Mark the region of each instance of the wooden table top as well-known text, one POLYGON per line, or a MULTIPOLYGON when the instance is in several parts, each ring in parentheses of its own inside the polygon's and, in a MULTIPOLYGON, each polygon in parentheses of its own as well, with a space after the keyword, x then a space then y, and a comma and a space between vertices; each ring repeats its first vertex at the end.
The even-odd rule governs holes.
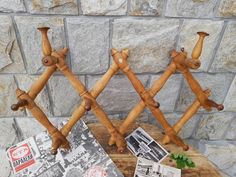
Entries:
MULTIPOLYGON (((107 131, 103 125, 99 123, 92 123, 87 125, 93 134, 94 135, 113 161, 121 171, 125 177, 133 177, 136 165, 137 158, 130 153, 128 149, 122 153, 118 153, 115 146, 108 146, 109 135, 107 131)), ((221 176, 217 168, 204 156, 197 151, 197 150, 190 146, 190 150, 183 152, 188 156, 195 162, 196 168, 192 169, 188 169, 182 170, 182 177, 221 177, 221 176)), ((137 123, 128 129, 128 134, 130 133, 138 127, 141 127, 151 136, 159 143, 161 144, 161 140, 163 136, 160 129, 153 125, 141 123, 137 123)), ((167 145, 162 145, 165 149, 171 152, 178 153, 183 153, 182 148, 178 147, 172 143, 167 145)), ((173 161, 171 162, 169 156, 163 161, 160 163, 173 166, 173 161)), ((113 121, 114 125, 117 126, 120 124, 120 121, 113 121)))

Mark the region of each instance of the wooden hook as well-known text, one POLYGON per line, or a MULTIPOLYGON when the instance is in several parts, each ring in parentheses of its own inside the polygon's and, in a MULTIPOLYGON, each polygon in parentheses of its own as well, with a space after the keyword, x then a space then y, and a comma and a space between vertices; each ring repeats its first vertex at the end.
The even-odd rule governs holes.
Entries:
POLYGON ((208 99, 205 101, 205 104, 210 105, 208 106, 213 107, 217 109, 218 111, 222 111, 224 108, 223 104, 218 104, 212 100, 208 99))
POLYGON ((192 59, 194 59, 198 60, 202 52, 204 38, 207 36, 209 36, 209 34, 205 32, 197 32, 197 33, 199 36, 199 38, 192 52, 192 59))
POLYGON ((58 58, 57 58, 53 56, 47 56, 43 58, 42 61, 43 65, 46 66, 51 66, 57 63, 58 63, 58 58))
POLYGON ((37 29, 41 32, 42 36, 42 48, 43 54, 44 56, 48 56, 51 55, 52 50, 51 45, 49 41, 47 33, 50 28, 48 27, 41 27, 37 29))
POLYGON ((23 107, 27 105, 28 103, 26 99, 19 99, 19 101, 15 104, 12 105, 11 108, 13 111, 17 111, 20 107, 23 107))

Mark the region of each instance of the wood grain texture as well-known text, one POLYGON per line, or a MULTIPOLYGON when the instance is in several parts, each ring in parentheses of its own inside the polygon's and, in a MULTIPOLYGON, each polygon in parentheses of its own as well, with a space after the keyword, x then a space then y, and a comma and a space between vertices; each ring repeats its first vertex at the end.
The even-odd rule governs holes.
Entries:
MULTIPOLYGON (((184 144, 184 143, 182 140, 177 134, 165 118, 163 114, 160 110, 159 107, 159 103, 156 102, 150 94, 145 88, 141 82, 134 73, 126 60, 124 60, 121 54, 114 49, 112 49, 113 53, 116 53, 115 57, 113 54, 113 58, 116 63, 119 67, 126 75, 132 84, 134 88, 138 94, 145 104, 146 107, 151 111, 153 115, 162 126, 164 129, 166 134, 168 135, 172 142, 179 146, 181 146, 184 150, 188 150, 188 146, 184 144)), ((114 143, 109 143, 112 144, 114 143)))
MULTIPOLYGON (((125 147, 126 147, 126 143, 123 137, 119 132, 113 125, 109 119, 107 115, 97 102, 95 96, 99 94, 105 87, 113 75, 120 69, 116 66, 112 65, 104 77, 102 77, 101 81, 97 83, 96 87, 93 88, 93 92, 94 96, 87 90, 85 86, 76 76, 70 69, 67 64, 65 58, 69 48, 64 48, 60 50, 56 51, 52 51, 51 45, 47 35, 48 27, 40 28, 39 29, 42 35, 42 48, 44 56, 42 60, 43 65, 49 67, 58 68, 66 77, 77 92, 79 96, 83 98, 83 101, 80 106, 76 109, 72 115, 72 117, 64 127, 60 131, 60 132, 56 134, 62 137, 57 141, 54 140, 54 136, 52 136, 53 145, 52 150, 54 155, 59 147, 69 149, 68 143, 63 143, 65 138, 69 133, 74 125, 84 114, 87 109, 87 111, 91 110, 98 119, 107 129, 111 136, 111 140, 114 141, 118 148, 118 151, 122 152, 125 147)), ((36 89, 40 91, 43 86, 42 86, 49 78, 53 72, 47 72, 42 79, 37 82, 36 89)), ((128 55, 127 56, 128 51, 124 49, 122 56, 127 59, 128 55)), ((47 129, 50 133, 48 126, 46 126, 47 129)))
MULTIPOLYGON (((127 148, 123 153, 118 153, 113 146, 107 146, 109 135, 107 131, 102 124, 96 123, 91 123, 93 124, 88 124, 88 126, 95 137, 109 155, 110 157, 124 175, 126 177, 133 177, 135 169, 137 158, 130 153, 127 148)), ((197 150, 192 147, 183 153, 187 154, 196 164, 196 168, 192 169, 188 169, 182 170, 182 177, 221 177, 219 170, 204 156, 197 151, 197 150)), ((183 152, 181 147, 178 147, 172 144, 164 145, 161 143, 162 135, 162 131, 153 125, 141 123, 135 123, 126 130, 127 134, 131 133, 135 129, 140 126, 151 136, 159 143, 163 145, 164 148, 173 153, 181 153, 183 152)), ((171 162, 169 156, 161 163, 167 165, 174 166, 173 160, 171 162)), ((121 121, 112 121, 113 124, 118 127, 121 123, 121 121)))
MULTIPOLYGON (((181 118, 174 126, 174 130, 178 133, 187 121, 191 119, 193 115, 197 113, 198 110, 201 106, 207 110, 210 111, 213 106, 219 111, 223 110, 224 106, 222 104, 218 104, 208 98, 209 96, 205 94, 199 83, 193 76, 190 71, 190 69, 196 69, 200 67, 201 63, 199 59, 202 52, 204 38, 210 34, 203 32, 198 32, 199 37, 192 52, 192 58, 187 58, 188 55, 183 48, 178 52, 175 50, 171 51, 171 62, 160 78, 156 80, 150 89, 146 92, 142 85, 135 76, 132 72, 132 70, 126 61, 122 61, 122 57, 113 57, 114 60, 124 72, 127 76, 133 85, 135 89, 142 99, 129 113, 127 117, 123 122, 119 128, 120 133, 124 134, 131 124, 135 122, 138 117, 143 111, 145 107, 152 108, 150 106, 153 100, 152 98, 157 94, 164 85, 171 75, 177 71, 182 73, 193 93, 195 94, 196 98, 195 102, 189 107, 181 118), (148 98, 141 97, 146 95, 148 98)), ((175 144, 185 147, 184 143, 181 143, 181 139, 177 139, 178 137, 173 133, 173 129, 169 126, 160 110, 156 110, 156 116, 154 111, 151 110, 154 116, 157 120, 163 127, 165 129, 166 135, 164 139, 163 138, 163 143, 167 143, 170 142, 170 138, 175 144)))
MULTIPOLYGON (((180 131, 183 127, 197 112, 201 106, 201 105, 197 98, 188 108, 186 111, 179 120, 175 123, 173 127, 176 132, 179 133, 180 131)), ((165 135, 162 141, 163 144, 166 144, 170 142, 170 138, 166 135, 165 135)), ((210 95, 210 90, 208 89, 204 91, 204 92, 208 98, 210 95)))
MULTIPOLYGON (((17 88, 16 94, 18 99, 18 103, 12 105, 11 108, 12 110, 16 111, 20 108, 26 108, 30 110, 32 114, 47 130, 51 136, 52 140, 52 144, 51 153, 55 155, 57 153, 57 149, 61 147, 62 148, 69 149, 69 143, 66 138, 69 133, 74 125, 84 114, 87 109, 87 111, 91 110, 98 119, 107 129, 111 136, 111 140, 117 145, 118 151, 122 152, 126 145, 126 141, 116 128, 112 124, 107 115, 101 107, 96 101, 96 97, 100 94, 114 74, 118 71, 119 67, 114 63, 102 78, 95 86, 92 91, 93 95, 87 90, 85 86, 76 76, 69 68, 66 62, 66 55, 68 51, 68 47, 57 51, 52 49, 50 42, 48 38, 47 33, 50 28, 46 27, 43 27, 38 29, 41 33, 42 39, 42 51, 44 56, 42 60, 43 65, 47 67, 46 69, 36 82, 33 83, 30 89, 27 93, 17 88), (83 98, 83 101, 80 106, 76 109, 72 115, 72 117, 64 127, 60 131, 55 128, 41 109, 35 104, 34 100, 39 93, 44 87, 49 79, 56 70, 56 68, 60 70, 70 82, 79 95, 79 96, 83 98)), ((128 50, 123 50, 122 55, 126 60, 128 56, 128 50)))
MULTIPOLYGON (((74 88, 77 92, 83 99, 81 106, 84 106, 84 110, 79 107, 79 109, 74 111, 77 112, 81 110, 78 115, 77 117, 74 113, 73 115, 73 119, 70 119, 66 125, 62 128, 61 132, 63 132, 63 135, 67 136, 76 122, 77 121, 79 120, 84 113, 86 109, 86 100, 89 100, 90 103, 89 108, 97 118, 107 129, 111 136, 111 141, 116 143, 117 149, 117 150, 121 152, 125 149, 126 145, 126 143, 123 137, 119 132, 113 125, 105 112, 102 108, 97 102, 96 100, 86 88, 84 84, 78 79, 76 77, 66 64, 64 58, 60 57, 58 57, 58 62, 56 65, 58 68, 65 76, 70 82, 70 83, 74 88)), ((110 72, 102 78, 103 83, 98 81, 98 85, 92 89, 95 96, 99 94, 99 92, 103 90, 111 78, 113 76, 110 74, 115 74, 116 70, 115 68, 114 72, 110 72)))

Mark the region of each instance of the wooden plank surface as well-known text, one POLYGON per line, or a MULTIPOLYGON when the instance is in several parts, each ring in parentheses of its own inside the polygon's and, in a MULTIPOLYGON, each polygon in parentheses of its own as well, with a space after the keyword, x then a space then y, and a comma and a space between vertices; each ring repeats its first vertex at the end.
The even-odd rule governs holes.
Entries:
MULTIPOLYGON (((93 123, 91 124, 87 124, 93 134, 97 139, 98 141, 109 155, 114 162, 124 175, 126 177, 133 177, 135 169, 136 163, 137 158, 130 153, 127 148, 124 153, 118 153, 115 146, 109 146, 108 143, 109 135, 107 131, 104 126, 98 123, 93 123)), ((214 165, 204 156, 191 146, 190 149, 184 153, 188 155, 196 164, 196 168, 192 169, 188 169, 182 170, 182 176, 185 177, 221 177, 220 173, 214 165)), ((161 140, 163 136, 160 129, 152 125, 148 124, 141 123, 137 123, 128 129, 128 134, 140 126, 159 143, 161 144, 161 140)), ((163 145, 163 147, 170 152, 179 153, 183 152, 182 149, 173 144, 163 145)), ((162 163, 167 165, 174 166, 173 160, 172 162, 168 156, 162 163)), ((116 126, 120 125, 120 121, 112 121, 116 126)))

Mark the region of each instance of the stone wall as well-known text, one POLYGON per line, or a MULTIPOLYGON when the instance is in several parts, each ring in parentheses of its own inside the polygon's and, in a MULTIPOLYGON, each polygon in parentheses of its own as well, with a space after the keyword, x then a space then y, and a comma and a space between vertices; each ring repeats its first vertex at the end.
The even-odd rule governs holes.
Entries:
MULTIPOLYGON (((194 74, 204 88, 212 88, 211 98, 225 105, 225 110, 220 113, 214 110, 209 113, 202 110, 187 124, 181 133, 182 137, 186 138, 211 160, 227 175, 236 177, 236 79, 235 75, 236 69, 236 0, 106 0, 50 0, 46 1, 40 0, 0 0, 0 7, 0 127, 1 133, 0 140, 0 149, 1 157, 5 157, 4 149, 10 145, 43 130, 27 111, 12 112, 9 105, 16 102, 14 90, 18 87, 27 90, 42 72, 44 68, 41 63, 42 54, 40 33, 35 29, 40 26, 47 26, 51 28, 49 35, 53 48, 69 47, 70 51, 67 60, 70 67, 88 88, 92 88, 93 84, 105 73, 112 61, 110 50, 113 47, 120 49, 129 47, 130 53, 129 62, 143 84, 149 89, 154 80, 160 77, 170 60, 168 52, 173 49, 185 48, 190 54, 197 39, 196 31, 205 31, 211 34, 205 40, 203 52, 201 56, 202 65, 194 74)), ((81 100, 62 74, 58 72, 50 80, 46 87, 38 97, 37 102, 51 119, 55 123, 64 118, 68 118, 73 110, 81 100)), ((99 96, 98 101, 109 115, 111 119, 123 119, 139 99, 130 82, 120 71, 111 81, 103 93, 99 96)), ((195 98, 180 73, 174 74, 156 97, 160 103, 162 108, 172 125, 195 98)), ((7 177, 11 173, 6 158, 0 158, 1 174, 7 177)), ((156 123, 149 111, 145 110, 138 121, 156 123)), ((87 122, 95 121, 94 117, 89 113, 83 119, 87 122)))

